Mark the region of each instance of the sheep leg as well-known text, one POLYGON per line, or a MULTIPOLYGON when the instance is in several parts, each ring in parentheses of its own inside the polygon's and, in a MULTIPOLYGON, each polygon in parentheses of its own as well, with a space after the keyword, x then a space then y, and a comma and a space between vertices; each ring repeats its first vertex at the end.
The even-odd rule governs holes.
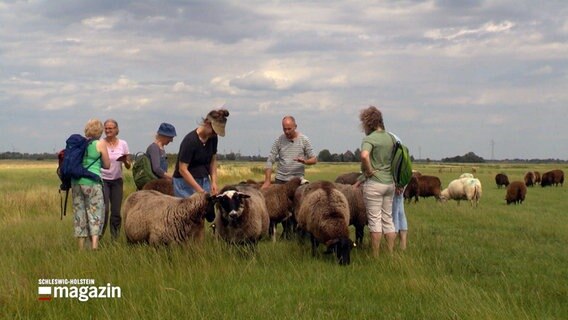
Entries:
POLYGON ((313 235, 314 234, 310 234, 312 250, 312 256, 316 256, 317 252, 317 248, 319 244, 317 240, 313 235))
POLYGON ((356 243, 359 245, 361 245, 363 243, 364 231, 364 226, 358 225, 355 226, 356 239, 356 243))

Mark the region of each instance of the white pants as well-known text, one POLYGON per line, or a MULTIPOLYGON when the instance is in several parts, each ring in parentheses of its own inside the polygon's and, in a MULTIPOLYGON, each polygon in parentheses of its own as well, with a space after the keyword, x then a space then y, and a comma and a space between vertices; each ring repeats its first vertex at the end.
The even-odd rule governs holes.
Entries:
POLYGON ((365 182, 363 189, 363 195, 366 208, 369 230, 371 232, 394 233, 395 229, 392 216, 392 205, 395 188, 394 184, 384 184, 371 180, 365 182))

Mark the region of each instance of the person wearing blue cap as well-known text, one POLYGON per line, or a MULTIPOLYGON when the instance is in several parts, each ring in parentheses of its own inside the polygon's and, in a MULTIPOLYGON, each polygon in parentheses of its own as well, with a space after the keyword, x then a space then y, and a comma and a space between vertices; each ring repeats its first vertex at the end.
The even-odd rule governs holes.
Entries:
POLYGON ((174 137, 177 135, 175 128, 172 124, 166 123, 161 123, 159 127, 153 143, 148 146, 146 153, 150 159, 151 164, 153 173, 159 178, 173 179, 171 175, 167 174, 168 164, 166 153, 164 147, 173 141, 174 137))

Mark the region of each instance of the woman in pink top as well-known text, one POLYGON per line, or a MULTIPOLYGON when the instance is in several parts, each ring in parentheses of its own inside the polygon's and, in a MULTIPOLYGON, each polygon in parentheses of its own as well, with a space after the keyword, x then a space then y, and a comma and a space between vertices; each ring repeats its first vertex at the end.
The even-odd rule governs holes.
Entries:
POLYGON ((123 186, 122 165, 123 163, 127 170, 131 168, 131 159, 127 142, 117 137, 119 130, 117 122, 113 119, 109 119, 104 122, 105 140, 107 145, 107 149, 111 164, 109 169, 101 169, 101 175, 103 180, 104 190, 105 214, 105 222, 101 234, 101 238, 104 234, 109 221, 109 210, 110 212, 110 230, 112 239, 116 239, 119 235, 121 223, 121 206, 123 195, 123 186))

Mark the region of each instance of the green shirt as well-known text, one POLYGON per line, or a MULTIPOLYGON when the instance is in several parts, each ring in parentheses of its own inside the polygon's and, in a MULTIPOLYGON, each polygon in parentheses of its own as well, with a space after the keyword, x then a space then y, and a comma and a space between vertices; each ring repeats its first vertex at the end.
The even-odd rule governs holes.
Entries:
MULTIPOLYGON (((97 150, 97 146, 98 140, 93 140, 88 146, 86 150, 86 154, 83 159, 83 165, 86 169, 86 167, 93 163, 87 170, 101 177, 101 161, 100 159, 101 155, 97 150)), ((82 178, 78 180, 72 180, 72 183, 82 185, 93 185, 101 183, 92 180, 88 178, 82 178)))
POLYGON ((361 145, 361 151, 368 151, 370 155, 370 163, 373 170, 377 170, 371 178, 373 180, 383 184, 390 184, 394 183, 390 170, 391 156, 393 145, 393 140, 389 134, 385 131, 374 131, 364 138, 361 145))

